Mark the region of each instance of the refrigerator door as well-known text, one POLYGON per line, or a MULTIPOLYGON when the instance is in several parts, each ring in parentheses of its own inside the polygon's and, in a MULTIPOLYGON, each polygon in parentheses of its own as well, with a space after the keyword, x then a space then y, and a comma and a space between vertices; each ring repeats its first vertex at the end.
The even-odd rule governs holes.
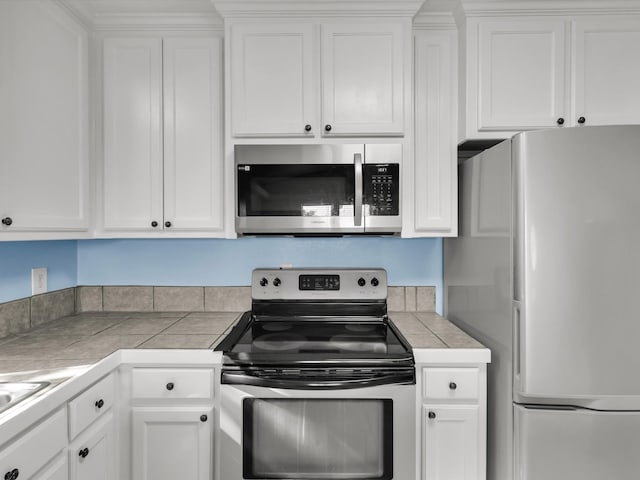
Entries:
POLYGON ((531 409, 515 405, 514 409, 515 433, 515 480, 579 480, 626 479, 638 478, 640 466, 640 412, 600 412, 580 409, 567 411, 531 409))
POLYGON ((602 410, 619 409, 640 409, 640 383, 636 380, 640 365, 640 250, 640 126, 612 126, 608 127, 584 127, 523 133, 514 138, 513 166, 515 191, 514 222, 514 305, 515 392, 518 403, 546 403, 579 405, 602 410))

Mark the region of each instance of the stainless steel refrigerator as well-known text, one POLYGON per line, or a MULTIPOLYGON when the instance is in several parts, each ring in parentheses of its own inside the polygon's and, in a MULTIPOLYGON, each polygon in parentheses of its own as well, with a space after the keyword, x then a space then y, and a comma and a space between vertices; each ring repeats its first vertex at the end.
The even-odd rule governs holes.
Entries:
POLYGON ((492 362, 488 367, 488 480, 623 480, 640 478, 640 126, 602 126, 553 129, 521 133, 459 164, 459 237, 444 240, 445 315, 477 338, 492 350, 492 362))

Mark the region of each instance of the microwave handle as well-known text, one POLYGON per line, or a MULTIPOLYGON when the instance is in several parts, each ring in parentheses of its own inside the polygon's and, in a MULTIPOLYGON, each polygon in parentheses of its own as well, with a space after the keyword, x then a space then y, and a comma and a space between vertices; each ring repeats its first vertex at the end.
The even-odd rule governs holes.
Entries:
POLYGON ((354 226, 361 226, 362 222, 363 194, 363 174, 362 153, 354 153, 355 175, 355 193, 354 216, 354 226))

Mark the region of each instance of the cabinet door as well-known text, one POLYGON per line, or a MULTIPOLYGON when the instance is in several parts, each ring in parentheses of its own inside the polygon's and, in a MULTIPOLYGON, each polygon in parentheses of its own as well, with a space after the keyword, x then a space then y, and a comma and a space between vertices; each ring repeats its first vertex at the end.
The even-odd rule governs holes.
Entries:
POLYGON ((413 198, 404 204, 413 206, 407 212, 413 211, 413 215, 403 215, 406 225, 403 231, 403 236, 455 236, 457 232, 457 160, 455 116, 457 91, 456 86, 456 48, 455 31, 416 32, 414 49, 415 83, 415 143, 414 174, 405 171, 406 182, 410 184, 406 190, 409 195, 413 192, 413 198))
POLYGON ((611 19, 575 20, 574 25, 573 51, 575 71, 573 77, 574 109, 572 113, 572 123, 576 123, 581 116, 585 119, 584 123, 588 125, 619 124, 640 124, 640 58, 638 54, 640 50, 640 18, 630 19, 611 19))
POLYGON ((183 407, 163 408, 139 407, 132 410, 132 463, 132 478, 139 480, 207 480, 211 478, 213 453, 212 444, 213 421, 211 408, 183 407))
POLYGON ((238 24, 230 26, 230 57, 229 61, 230 115, 232 135, 238 137, 265 136, 298 136, 313 135, 318 129, 315 102, 317 59, 313 43, 313 24, 238 24), (304 128, 307 124, 312 128, 308 133, 304 128))
POLYGON ((423 480, 480 480, 484 478, 479 460, 478 419, 478 405, 434 406, 424 405, 423 412, 423 480))
POLYGON ((70 480, 114 480, 115 467, 114 454, 115 450, 113 430, 114 424, 114 415, 110 412, 97 421, 81 436, 76 439, 69 448, 70 480))
POLYGON ((403 110, 405 65, 404 58, 404 23, 363 24, 339 23, 322 25, 321 35, 322 49, 322 134, 327 135, 402 135, 404 126, 404 108, 403 110))
POLYGON ((57 458, 51 462, 32 478, 32 480, 68 480, 69 476, 69 471, 66 451, 57 458))
POLYGON ((103 225, 105 229, 132 230, 153 230, 152 222, 157 222, 155 229, 159 229, 163 222, 162 199, 162 76, 162 40, 155 38, 106 38, 104 43, 104 153, 102 179, 103 199, 103 225))
POLYGON ((221 40, 214 38, 170 38, 164 40, 163 47, 164 131, 164 228, 174 230, 221 230, 223 226, 223 205, 222 100, 222 63, 221 40))
POLYGON ((0 231, 86 230, 88 226, 87 201, 88 175, 88 33, 55 3, 29 0, 17 2, 0 2, 0 217, 6 221, 0 226, 0 231))
POLYGON ((565 25, 564 20, 546 19, 527 19, 519 20, 508 19, 501 21, 490 21, 470 22, 467 41, 467 64, 469 79, 467 114, 467 130, 471 137, 477 132, 489 131, 489 136, 496 136, 492 131, 504 131, 511 132, 535 128, 556 126, 559 118, 563 118, 568 109, 566 100, 565 25))

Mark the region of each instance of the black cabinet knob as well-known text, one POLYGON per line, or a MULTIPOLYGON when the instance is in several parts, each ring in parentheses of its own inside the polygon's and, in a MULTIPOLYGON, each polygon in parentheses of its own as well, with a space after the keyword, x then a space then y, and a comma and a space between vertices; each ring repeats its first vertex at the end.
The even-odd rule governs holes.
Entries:
POLYGON ((84 447, 86 448, 80 450, 78 453, 79 457, 84 458, 86 458, 90 452, 88 448, 84 447))
POLYGON ((166 389, 170 391, 174 389, 174 383, 172 382, 170 382, 166 384, 166 389))
POLYGON ((358 285, 361 287, 365 286, 366 282, 366 280, 364 278, 360 277, 357 281, 358 285))
POLYGON ((436 413, 432 411, 429 411, 428 414, 428 418, 431 419, 435 419, 436 417, 436 413))
POLYGON ((11 217, 6 217, 2 219, 1 222, 3 225, 8 226, 12 225, 13 221, 11 217))
POLYGON ((169 221, 166 221, 164 225, 165 225, 166 228, 170 228, 172 225, 173 224, 169 221))
POLYGON ((5 480, 16 480, 19 476, 19 469, 13 469, 13 470, 6 472, 5 476, 4 477, 5 480))
POLYGON ((152 221, 151 224, 151 226, 155 228, 156 227, 158 226, 158 222, 156 221, 152 221))
POLYGON ((450 382, 449 384, 449 388, 452 390, 456 390, 457 388, 457 384, 454 382, 450 382))
POLYGON ((207 415, 204 415, 204 414, 200 416, 200 421, 202 422, 206 422, 208 419, 207 415))
POLYGON ((306 124, 304 128, 305 132, 310 132, 312 130, 312 126, 310 124, 306 124))
POLYGON ((99 409, 100 409, 104 406, 104 402, 103 399, 99 399, 99 400, 95 402, 95 406, 99 409))
POLYGON ((586 118, 582 116, 578 118, 578 124, 584 124, 586 122, 586 118))
POLYGON ((278 277, 274 278, 273 283, 274 286, 277 287, 281 285, 281 281, 278 277))
POLYGON ((556 123, 559 125, 563 125, 565 121, 564 118, 561 117, 557 119, 556 123))
POLYGON ((330 132, 332 130, 332 126, 330 124, 326 124, 324 128, 326 132, 330 132))

